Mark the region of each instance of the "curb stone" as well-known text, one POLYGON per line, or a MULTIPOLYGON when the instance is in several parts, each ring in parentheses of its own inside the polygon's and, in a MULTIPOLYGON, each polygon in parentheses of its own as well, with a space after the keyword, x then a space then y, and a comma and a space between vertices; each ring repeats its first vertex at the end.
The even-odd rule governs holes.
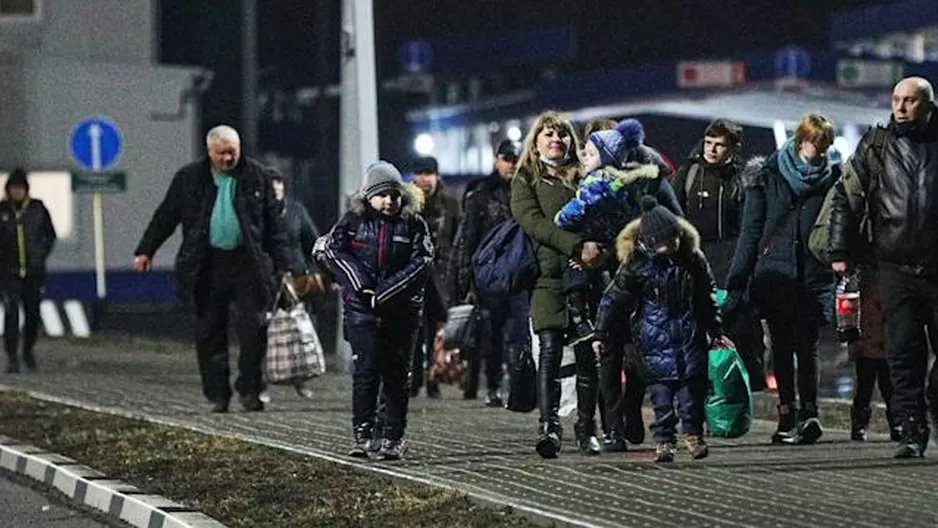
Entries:
POLYGON ((57 489, 72 500, 140 528, 225 528, 225 525, 201 513, 161 496, 149 494, 129 484, 116 480, 112 480, 91 468, 61 455, 49 452, 37 447, 20 443, 16 440, 0 435, 0 467, 57 489))

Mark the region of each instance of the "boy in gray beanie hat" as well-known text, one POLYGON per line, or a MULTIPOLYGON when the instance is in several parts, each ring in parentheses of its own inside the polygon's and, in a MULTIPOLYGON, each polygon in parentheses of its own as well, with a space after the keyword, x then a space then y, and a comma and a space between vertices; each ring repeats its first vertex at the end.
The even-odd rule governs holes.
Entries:
POLYGON ((370 200, 373 197, 384 192, 395 191, 400 195, 403 189, 403 180, 400 171, 391 163, 384 161, 379 161, 372 164, 366 168, 365 182, 363 189, 366 198, 370 200))
POLYGON ((404 455, 407 445, 403 438, 406 426, 409 393, 407 383, 412 345, 419 327, 425 287, 434 252, 426 224, 414 208, 414 198, 404 187, 400 172, 391 163, 379 161, 366 168, 365 183, 350 201, 349 209, 329 233, 325 244, 317 244, 316 257, 328 264, 341 288, 344 311, 345 338, 351 346, 353 354, 353 424, 354 444, 348 455, 367 459, 375 450, 383 460, 398 460, 404 455), (381 431, 375 431, 379 388, 383 390, 385 409, 381 431), (384 438, 378 447, 376 438, 384 438))

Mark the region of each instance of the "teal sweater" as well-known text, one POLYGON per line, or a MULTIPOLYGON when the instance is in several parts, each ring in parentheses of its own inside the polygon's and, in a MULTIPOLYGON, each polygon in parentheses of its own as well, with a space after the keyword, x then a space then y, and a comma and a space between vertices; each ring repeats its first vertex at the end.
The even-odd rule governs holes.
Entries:
POLYGON ((213 172, 213 178, 218 190, 210 221, 210 245, 214 248, 226 250, 234 250, 242 244, 242 232, 234 206, 234 202, 237 186, 237 180, 229 174, 213 172))

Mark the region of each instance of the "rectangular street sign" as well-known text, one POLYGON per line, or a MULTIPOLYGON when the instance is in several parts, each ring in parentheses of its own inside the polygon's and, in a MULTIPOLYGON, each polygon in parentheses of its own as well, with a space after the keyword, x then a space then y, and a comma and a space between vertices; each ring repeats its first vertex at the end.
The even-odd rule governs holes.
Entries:
POLYGON ((81 194, 91 194, 95 193, 114 194, 121 193, 126 191, 126 172, 112 172, 92 173, 86 172, 75 171, 71 172, 72 193, 81 194))

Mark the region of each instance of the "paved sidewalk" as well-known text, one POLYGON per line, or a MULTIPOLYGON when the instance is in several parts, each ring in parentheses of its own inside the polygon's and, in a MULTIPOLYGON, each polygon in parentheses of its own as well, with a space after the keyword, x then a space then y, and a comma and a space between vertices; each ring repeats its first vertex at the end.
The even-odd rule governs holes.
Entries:
MULTIPOLYGON (((446 399, 431 402, 421 396, 412 402, 408 435, 412 447, 407 459, 398 463, 368 462, 369 467, 416 480, 456 487, 486 500, 507 503, 554 519, 559 524, 590 526, 847 526, 874 527, 899 525, 938 526, 938 458, 899 463, 890 458, 892 446, 883 435, 865 444, 850 443, 845 432, 829 431, 818 446, 776 447, 767 442, 774 424, 758 421, 750 434, 738 440, 712 440, 711 458, 693 463, 683 452, 676 463, 664 468, 652 463, 652 446, 639 446, 628 453, 587 458, 572 452, 572 422, 565 427, 565 454, 555 461, 543 461, 533 452, 537 416, 484 408, 482 401, 462 401, 454 391, 445 393, 446 399)), ((96 348, 46 340, 40 347, 41 373, 0 377, 0 386, 28 390, 222 434, 231 434, 349 463, 357 463, 343 456, 350 443, 350 378, 337 375, 326 376, 314 382, 315 399, 308 401, 298 399, 289 388, 274 388, 266 413, 212 415, 201 396, 193 350, 178 345, 96 348)))

